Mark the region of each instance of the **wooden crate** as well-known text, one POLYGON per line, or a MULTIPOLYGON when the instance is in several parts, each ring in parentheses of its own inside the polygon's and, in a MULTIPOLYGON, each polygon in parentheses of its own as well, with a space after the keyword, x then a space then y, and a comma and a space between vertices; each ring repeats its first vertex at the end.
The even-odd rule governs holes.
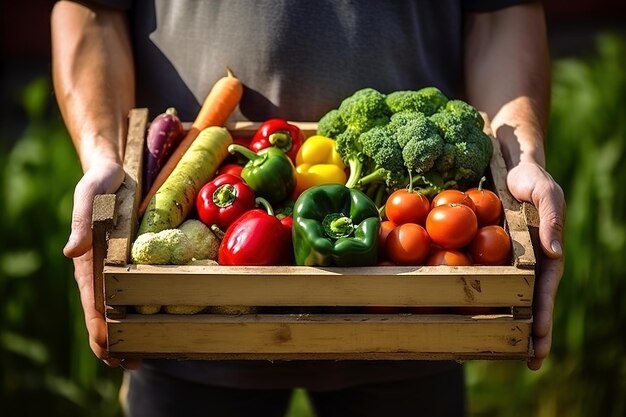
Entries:
MULTIPOLYGON (((137 227, 142 157, 148 114, 146 109, 134 109, 130 114, 128 140, 124 164, 126 179, 116 194, 98 195, 94 201, 94 286, 96 307, 106 315, 109 353, 116 357, 154 357, 220 359, 429 359, 511 359, 526 360, 533 355, 531 336, 535 257, 531 236, 536 230, 536 214, 530 206, 517 202, 506 189, 504 164, 498 143, 494 140, 495 152, 490 165, 490 182, 503 201, 505 224, 512 238, 513 255, 510 266, 401 266, 344 268, 291 266, 287 267, 167 266, 134 265, 129 263, 129 252, 137 227), (238 315, 203 314, 189 315, 137 315, 131 306, 144 304, 217 306, 232 305, 278 307, 274 312, 238 315), (381 306, 445 307, 438 314, 366 314, 356 307, 381 306), (459 308, 500 307, 503 314, 470 315, 458 314, 459 308), (326 313, 319 313, 320 307, 326 307, 326 313)), ((231 127, 240 135, 250 135, 258 125, 246 122, 231 127)), ((308 136, 314 132, 315 124, 301 123, 301 127, 308 136)))

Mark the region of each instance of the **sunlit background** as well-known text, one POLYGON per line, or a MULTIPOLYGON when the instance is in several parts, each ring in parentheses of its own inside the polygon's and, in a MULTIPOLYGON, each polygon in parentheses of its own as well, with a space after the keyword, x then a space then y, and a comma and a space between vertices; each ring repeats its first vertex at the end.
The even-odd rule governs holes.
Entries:
MULTIPOLYGON (((558 416, 579 417, 624 417, 626 411, 626 186, 626 2, 616 0, 574 1, 546 1, 553 66, 553 101, 547 144, 548 168, 564 189, 568 203, 565 244, 566 268, 556 305, 553 350, 540 372, 530 372, 522 362, 470 362, 466 365, 470 417, 558 416)), ((2 67, 0 129, 0 404, 0 416, 121 416, 117 398, 121 374, 98 362, 89 349, 71 263, 60 254, 68 232, 73 187, 81 175, 77 159, 58 114, 51 87, 48 18, 53 1, 20 2, 2 1, 0 7, 2 67)), ((288 417, 311 416, 305 396, 300 390, 295 397, 288 417)))

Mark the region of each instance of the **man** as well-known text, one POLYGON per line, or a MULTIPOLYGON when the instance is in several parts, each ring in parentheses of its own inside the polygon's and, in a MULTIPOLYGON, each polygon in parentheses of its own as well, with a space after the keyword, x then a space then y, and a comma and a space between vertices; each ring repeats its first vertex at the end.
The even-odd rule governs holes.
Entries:
MULTIPOLYGON (((511 0, 391 2, 217 1, 148 1, 103 0, 96 2, 59 1, 52 14, 53 77, 59 105, 85 172, 75 191, 72 231, 63 253, 73 260, 93 352, 112 367, 121 362, 107 357, 104 318, 93 309, 91 249, 91 204, 94 194, 115 192, 124 177, 121 165, 129 109, 148 106, 153 117, 171 105, 177 108, 183 120, 192 120, 211 85, 223 75, 228 65, 246 85, 238 116, 260 121, 276 116, 292 120, 316 120, 357 89, 370 86, 384 92, 435 85, 449 97, 461 97, 488 114, 507 161, 509 190, 517 199, 535 204, 541 217, 540 238, 545 257, 536 284, 533 338, 536 357, 527 366, 537 370, 550 351, 553 302, 562 273, 563 192, 546 171, 543 144, 549 101, 549 61, 542 4, 511 0)), ((130 373, 129 407, 131 415, 192 415, 210 409, 216 415, 282 415, 293 386, 307 387, 319 416, 346 415, 415 415, 418 411, 431 416, 464 415, 463 373, 459 364, 444 362, 206 362, 145 361, 139 369, 130 373)), ((139 365, 126 360, 122 365, 130 369, 139 365)))

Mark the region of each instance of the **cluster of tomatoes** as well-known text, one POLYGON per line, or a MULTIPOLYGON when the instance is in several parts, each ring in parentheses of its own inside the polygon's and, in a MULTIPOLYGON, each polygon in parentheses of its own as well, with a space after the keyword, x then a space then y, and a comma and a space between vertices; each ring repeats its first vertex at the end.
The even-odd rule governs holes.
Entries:
POLYGON ((501 226, 502 212, 502 203, 497 194, 480 186, 464 191, 450 189, 442 191, 431 200, 419 192, 406 189, 397 190, 390 195, 385 204, 386 220, 382 221, 379 231, 379 251, 384 263, 404 265, 505 265, 511 262, 511 243, 509 233, 501 226))

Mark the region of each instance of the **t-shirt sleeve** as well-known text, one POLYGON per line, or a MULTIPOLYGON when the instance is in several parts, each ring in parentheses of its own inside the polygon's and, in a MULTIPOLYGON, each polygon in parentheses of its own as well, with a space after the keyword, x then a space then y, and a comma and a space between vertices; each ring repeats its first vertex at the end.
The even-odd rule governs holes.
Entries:
POLYGON ((519 4, 530 3, 537 1, 538 0, 463 0, 463 10, 469 12, 490 12, 495 11, 519 4))

